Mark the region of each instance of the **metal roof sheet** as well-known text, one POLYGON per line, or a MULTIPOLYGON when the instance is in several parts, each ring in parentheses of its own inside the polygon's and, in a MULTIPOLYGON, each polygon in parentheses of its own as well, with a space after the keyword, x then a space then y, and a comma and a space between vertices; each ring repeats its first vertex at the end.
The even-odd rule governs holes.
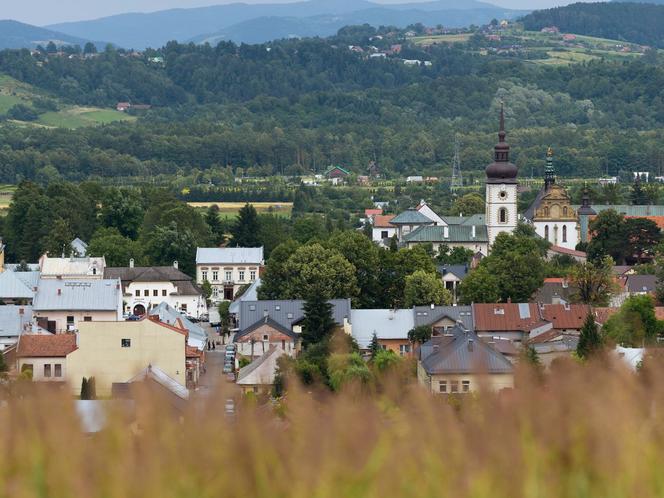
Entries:
POLYGON ((35 271, 23 272, 18 272, 9 270, 5 270, 0 275, 0 299, 32 299, 35 293, 34 289, 37 285, 39 279, 40 273, 35 271))
POLYGON ((370 345, 374 332, 379 339, 407 339, 409 331, 415 327, 414 313, 412 309, 372 309, 368 310, 351 310, 352 335, 356 340, 361 349, 365 349, 370 345))
MULTIPOLYGON (((253 325, 262 318, 268 316, 273 320, 283 327, 292 330, 292 325, 302 319, 304 315, 303 310, 304 300, 266 300, 262 301, 244 301, 240 302, 239 321, 240 332, 253 325)), ((332 314, 336 324, 344 325, 344 319, 351 320, 351 310, 350 299, 337 299, 328 301, 333 305, 332 314)))
POLYGON ((420 306, 414 308, 415 320, 415 326, 430 325, 446 317, 455 322, 461 321, 465 329, 470 330, 474 330, 474 325, 471 306, 436 306, 432 308, 429 306, 420 306))
POLYGON ((0 336, 7 337, 12 337, 21 335, 25 326, 32 321, 32 306, 27 306, 5 305, 0 307, 0 336))
POLYGON ((38 285, 38 289, 33 302, 34 311, 80 310, 85 311, 114 311, 122 308, 122 292, 119 280, 97 280, 41 279, 38 285))
POLYGON ((488 234, 486 225, 451 225, 449 227, 437 226, 421 226, 403 237, 406 243, 419 242, 461 243, 463 242, 474 243, 488 243, 488 234), (473 226, 475 227, 475 235, 473 238, 473 226), (444 237, 446 229, 448 237, 444 237))
POLYGON ((264 258, 264 252, 263 247, 255 248, 197 248, 196 260, 196 264, 254 264, 258 265, 263 264, 264 258))
POLYGON ((394 225, 401 224, 429 224, 433 221, 415 209, 409 209, 393 217, 390 223, 394 225))

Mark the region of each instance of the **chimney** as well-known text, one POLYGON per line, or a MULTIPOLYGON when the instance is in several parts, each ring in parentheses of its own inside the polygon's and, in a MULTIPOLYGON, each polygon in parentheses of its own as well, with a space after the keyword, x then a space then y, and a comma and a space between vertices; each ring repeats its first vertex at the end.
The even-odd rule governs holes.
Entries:
POLYGON ((129 266, 130 268, 134 268, 134 264, 135 264, 134 258, 131 258, 129 261, 129 266))
POLYGON ((25 312, 24 308, 19 308, 19 315, 24 315, 24 310, 25 312))
POLYGON ((468 342, 468 351, 472 352, 474 348, 474 341, 473 339, 469 339, 468 342))
POLYGON ((472 225, 471 230, 471 237, 474 239, 476 236, 476 226, 474 225, 472 225))
POLYGON ((449 238, 449 226, 444 226, 443 229, 443 236, 445 239, 449 238))
POLYGON ((389 320, 393 320, 395 316, 395 311, 394 309, 390 309, 388 318, 389 320))
POLYGON ((177 269, 179 268, 179 264, 177 260, 173 262, 173 266, 176 270, 177 269))

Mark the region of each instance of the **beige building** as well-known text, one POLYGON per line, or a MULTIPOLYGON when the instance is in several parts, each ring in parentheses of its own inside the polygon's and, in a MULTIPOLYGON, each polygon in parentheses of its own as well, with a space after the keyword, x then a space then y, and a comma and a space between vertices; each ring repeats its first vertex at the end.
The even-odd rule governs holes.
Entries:
POLYGON ((107 396, 111 394, 113 384, 125 384, 149 366, 157 367, 171 379, 182 386, 186 386, 186 345, 187 335, 184 329, 165 324, 153 317, 138 321, 116 322, 87 322, 80 324, 78 335, 78 348, 67 357, 67 378, 74 393, 79 394, 83 377, 95 377, 97 396, 107 396))
POLYGON ((196 282, 200 287, 206 280, 212 285, 212 301, 231 301, 235 299, 235 295, 243 286, 251 284, 259 278, 261 269, 264 264, 264 253, 263 248, 234 248, 198 248, 196 258, 196 282))
POLYGON ((64 382, 66 378, 67 355, 76 350, 76 336, 72 334, 46 335, 36 335, 22 334, 16 346, 16 367, 18 372, 29 372, 33 381, 48 382, 64 382))
POLYGON ((33 313, 35 322, 42 328, 52 333, 72 332, 78 329, 81 323, 101 321, 118 321, 122 319, 122 312, 123 306, 121 285, 119 280, 92 280, 40 279, 33 303, 33 313))
POLYGON ((466 394, 482 390, 497 391, 514 387, 514 367, 506 357, 491 345, 481 340, 474 332, 466 330, 461 326, 457 326, 440 336, 434 337, 420 348, 417 372, 419 383, 432 393, 447 395, 466 394))

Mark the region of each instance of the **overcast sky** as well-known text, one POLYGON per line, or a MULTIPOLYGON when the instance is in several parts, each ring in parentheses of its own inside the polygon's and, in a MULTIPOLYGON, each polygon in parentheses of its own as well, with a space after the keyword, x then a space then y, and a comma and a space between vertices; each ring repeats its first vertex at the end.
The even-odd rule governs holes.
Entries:
MULTIPOLYGON (((193 7, 231 3, 238 0, 1 0, 0 18, 7 19, 13 19, 32 24, 41 25, 70 21, 96 18, 126 12, 146 12, 178 7, 193 7)), ((512 8, 534 9, 571 3, 573 0, 484 0, 489 3, 512 8)), ((290 0, 241 0, 247 3, 283 3, 290 0)), ((372 0, 378 3, 404 3, 415 0, 372 0)))

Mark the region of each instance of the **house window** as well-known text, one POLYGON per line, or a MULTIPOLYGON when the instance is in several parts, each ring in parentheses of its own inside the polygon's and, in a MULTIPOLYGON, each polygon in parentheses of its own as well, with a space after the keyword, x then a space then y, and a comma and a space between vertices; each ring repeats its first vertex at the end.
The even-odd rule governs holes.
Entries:
POLYGON ((212 271, 212 280, 214 281, 218 281, 218 271, 212 271))
POLYGON ((51 376, 51 364, 45 364, 44 367, 44 377, 46 378, 50 378, 51 376))
POLYGON ((167 290, 163 289, 162 292, 162 296, 165 296, 163 297, 167 296, 167 290))
POLYGON ((502 223, 507 223, 507 209, 505 208, 501 208, 499 211, 499 222, 502 223))
POLYGON ((549 226, 547 225, 545 225, 544 230, 544 236, 545 240, 549 241, 549 226))
POLYGON ((466 393, 470 392, 470 381, 466 380, 465 380, 463 381, 462 382, 462 392, 466 393))
POLYGON ((182 304, 181 307, 181 311, 186 312, 187 312, 187 306, 186 304, 182 304))
POLYGON ((144 290, 144 295, 145 297, 149 297, 150 293, 149 295, 149 290, 147 289, 144 290))
POLYGON ((157 289, 154 289, 153 292, 153 296, 156 297, 160 294, 159 293, 157 289))
POLYGON ((84 316, 83 321, 86 322, 90 322, 92 321, 92 317, 90 316, 84 316))
POLYGON ((382 232, 381 230, 381 239, 384 239, 388 238, 388 232, 387 230, 383 230, 382 232))
POLYGON ((287 313, 287 317, 288 319, 292 319, 293 318, 293 314, 291 313, 287 313))
POLYGON ((256 310, 256 306, 254 305, 250 305, 249 308, 250 311, 254 311, 256 310))
POLYGON ((131 346, 131 339, 127 338, 123 338, 125 339, 121 339, 121 347, 126 348, 132 347, 131 346))
POLYGON ((263 337, 263 341, 265 342, 269 341, 269 336, 268 334, 264 334, 263 337))
POLYGON ((66 318, 67 326, 75 324, 74 323, 74 316, 67 316, 66 318))
POLYGON ((280 311, 281 308, 280 305, 275 305, 275 311, 280 311))
POLYGON ((54 367, 54 377, 62 377, 62 365, 60 364, 55 364, 54 367))
POLYGON ((287 341, 283 340, 281 341, 282 349, 285 350, 286 350, 286 346, 285 342, 287 341))
POLYGON ((447 393, 447 382, 445 381, 439 381, 439 392, 442 393, 447 393))
POLYGON ((225 280, 229 282, 232 281, 232 271, 225 271, 225 280))
POLYGON ((242 282, 245 280, 245 272, 244 270, 240 270, 239 273, 239 281, 242 282))
POLYGON ((213 287, 212 292, 213 297, 218 297, 218 293, 219 289, 217 287, 213 287))
POLYGON ((251 270, 250 273, 250 279, 252 282, 256 280, 256 272, 255 270, 251 270))
POLYGON ((563 242, 567 242, 567 226, 564 225, 562 228, 562 240, 563 242))
POLYGON ((140 297, 140 290, 136 290, 135 292, 135 296, 138 297, 140 297))
POLYGON ((459 392, 459 385, 458 381, 451 381, 450 384, 450 392, 455 393, 459 392))
POLYGON ((208 280, 208 272, 206 271, 202 271, 202 280, 204 281, 208 280))
POLYGON ((401 344, 400 347, 400 355, 403 356, 408 355, 406 354, 410 353, 410 345, 408 344, 401 344))

